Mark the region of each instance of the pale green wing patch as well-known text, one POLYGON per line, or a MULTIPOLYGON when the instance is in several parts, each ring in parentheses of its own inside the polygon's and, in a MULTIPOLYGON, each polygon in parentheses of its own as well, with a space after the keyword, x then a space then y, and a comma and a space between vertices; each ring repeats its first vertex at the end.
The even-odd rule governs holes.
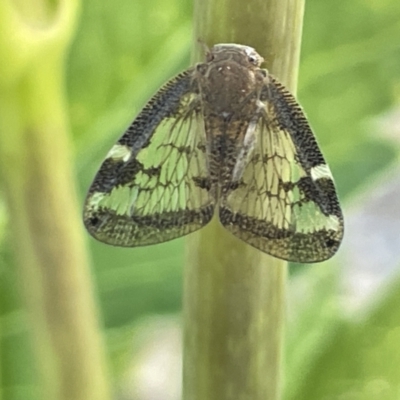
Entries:
POLYGON ((282 86, 274 86, 268 90, 268 96, 275 96, 273 101, 260 102, 260 116, 254 133, 254 143, 241 176, 232 190, 221 199, 220 214, 221 223, 236 236, 255 247, 278 258, 300 262, 316 262, 329 258, 336 252, 343 235, 343 221, 332 177, 328 168, 324 161, 313 136, 309 139, 312 133, 301 109, 290 94, 285 93, 280 96, 274 90, 279 92, 283 90, 282 86), (297 144, 302 140, 302 146, 297 144))
POLYGON ((213 217, 214 203, 207 188, 198 183, 208 178, 204 125, 197 103, 196 95, 190 91, 190 86, 184 86, 180 80, 188 78, 183 74, 160 90, 144 109, 125 134, 109 152, 92 185, 85 203, 84 219, 86 227, 95 238, 106 243, 121 246, 139 246, 161 242, 185 235, 204 226, 213 217), (178 91, 183 85, 184 90, 178 91), (158 124, 153 123, 158 120, 158 124))

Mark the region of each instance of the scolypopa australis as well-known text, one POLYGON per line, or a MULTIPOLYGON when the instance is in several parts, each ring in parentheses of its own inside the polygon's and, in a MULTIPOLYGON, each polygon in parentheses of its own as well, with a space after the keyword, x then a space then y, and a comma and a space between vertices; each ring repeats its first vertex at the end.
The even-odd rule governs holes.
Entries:
POLYGON ((304 113, 292 94, 275 78, 260 66, 263 60, 252 47, 233 44, 219 44, 211 48, 204 61, 178 75, 163 86, 146 105, 124 134, 108 153, 89 190, 84 207, 84 223, 89 232, 98 240, 112 245, 132 247, 159 243, 188 234, 201 228, 215 216, 229 232, 258 249, 279 258, 300 262, 315 262, 327 259, 337 251, 343 235, 343 219, 330 170, 324 160, 304 113))

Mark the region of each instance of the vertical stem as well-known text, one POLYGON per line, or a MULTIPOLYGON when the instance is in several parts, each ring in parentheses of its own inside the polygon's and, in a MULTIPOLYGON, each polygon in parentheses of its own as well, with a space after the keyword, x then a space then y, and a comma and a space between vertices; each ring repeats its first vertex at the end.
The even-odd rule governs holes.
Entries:
MULTIPOLYGON (((183 400, 278 400, 281 396, 281 371, 287 264, 268 256, 240 241, 225 231, 215 219, 205 228, 188 238, 188 251, 184 282, 184 345, 183 400)), ((266 59, 266 65, 270 72, 276 76, 292 91, 296 90, 304 0, 250 0, 246 2, 239 0, 198 0, 195 4, 195 32, 196 60, 201 53, 197 44, 199 39, 210 46, 216 43, 237 43, 252 46, 266 59)))
MULTIPOLYGON (((8 62, 0 67, 0 101, 0 170, 12 231, 22 296, 30 319, 30 331, 40 379, 40 398, 56 400, 109 400, 109 393, 104 356, 93 295, 87 257, 75 190, 66 106, 65 79, 65 60, 73 30, 78 4, 77 0, 51 2, 47 13, 35 14, 41 23, 29 19, 32 15, 22 13, 8 0, 0 2, 0 52, 8 62)), ((49 2, 42 1, 42 9, 47 9, 49 2)))

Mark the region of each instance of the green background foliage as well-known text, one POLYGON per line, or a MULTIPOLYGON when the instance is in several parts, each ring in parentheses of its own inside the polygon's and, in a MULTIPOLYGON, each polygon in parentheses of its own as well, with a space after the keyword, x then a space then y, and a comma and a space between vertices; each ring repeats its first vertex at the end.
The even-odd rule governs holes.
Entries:
MULTIPOLYGON (((335 177, 339 193, 346 211, 352 197, 357 199, 355 206, 359 206, 368 195, 374 182, 381 182, 382 173, 397 162, 398 147, 383 136, 374 119, 395 107, 400 95, 400 2, 396 0, 356 0, 352 1, 308 0, 306 4, 298 96, 307 113, 335 177)), ((188 0, 119 0, 111 2, 104 0, 86 0, 84 4, 77 33, 68 60, 67 82, 69 115, 76 158, 76 174, 82 200, 90 182, 103 157, 150 96, 166 80, 190 64, 192 7, 188 0)), ((359 322, 350 321, 341 313, 338 290, 340 275, 349 262, 344 251, 339 251, 338 256, 329 262, 310 267, 292 269, 292 280, 305 280, 309 291, 301 309, 290 310, 297 317, 288 319, 285 378, 287 399, 396 399, 400 390, 398 370, 400 366, 398 329, 400 318, 398 293, 400 285, 395 281, 385 294, 359 322)), ((147 315, 179 313, 181 309, 182 275, 184 244, 183 240, 137 249, 122 249, 109 247, 88 238, 93 261, 93 274, 98 293, 113 375, 117 383, 127 364, 126 353, 138 321, 147 315)), ((0 272, 1 382, 4 399, 33 399, 30 388, 35 384, 32 373, 33 363, 28 340, 29 327, 20 300, 8 233, 8 219, 0 202, 0 272)))

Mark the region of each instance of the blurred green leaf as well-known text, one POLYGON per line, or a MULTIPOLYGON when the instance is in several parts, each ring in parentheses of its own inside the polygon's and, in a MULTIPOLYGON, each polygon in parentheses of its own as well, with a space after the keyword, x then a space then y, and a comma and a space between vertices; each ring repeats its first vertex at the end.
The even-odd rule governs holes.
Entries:
MULTIPOLYGON (((397 400, 400 392, 399 377, 400 353, 398 349, 400 334, 399 324, 400 318, 399 306, 400 302, 400 282, 398 277, 387 289, 387 295, 379 300, 370 314, 352 321, 346 320, 339 321, 334 325, 334 329, 329 329, 324 333, 327 339, 323 345, 316 340, 311 344, 313 357, 312 362, 304 369, 300 368, 292 369, 291 377, 296 383, 287 393, 286 399, 307 400, 328 399, 377 400, 375 399, 397 400)), ((299 344, 302 339, 297 340, 299 344)))

